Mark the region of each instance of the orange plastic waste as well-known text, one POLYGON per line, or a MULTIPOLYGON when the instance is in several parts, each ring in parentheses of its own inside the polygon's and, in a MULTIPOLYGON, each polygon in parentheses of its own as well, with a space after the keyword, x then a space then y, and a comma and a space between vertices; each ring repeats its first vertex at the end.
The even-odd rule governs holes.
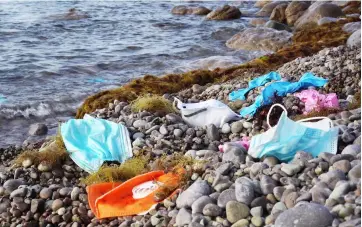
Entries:
MULTIPOLYGON (((126 216, 146 213, 156 206, 159 201, 155 201, 155 194, 160 191, 160 186, 164 185, 170 188, 177 188, 181 179, 180 172, 170 172, 166 174, 162 171, 155 171, 137 176, 123 183, 107 183, 95 184, 87 187, 88 197, 88 201, 91 209, 97 218, 102 218, 126 216)), ((174 190, 168 197, 174 195, 178 190, 174 190)))

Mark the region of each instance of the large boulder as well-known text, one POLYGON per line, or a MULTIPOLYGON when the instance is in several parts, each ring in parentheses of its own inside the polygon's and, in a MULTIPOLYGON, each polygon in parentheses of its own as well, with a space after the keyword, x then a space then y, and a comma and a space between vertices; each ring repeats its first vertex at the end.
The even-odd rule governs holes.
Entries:
POLYGON ((272 12, 270 16, 270 20, 273 20, 278 22, 283 23, 286 21, 286 17, 285 12, 288 5, 289 4, 283 3, 285 4, 280 4, 275 7, 272 12))
POLYGON ((361 47, 361 29, 360 29, 356 31, 348 38, 347 43, 347 45, 353 47, 351 46, 361 47))
POLYGON ((255 7, 260 8, 261 8, 267 4, 271 2, 271 0, 265 0, 267 1, 263 0, 265 1, 259 0, 254 4, 255 7))
POLYGON ((272 13, 275 7, 276 8, 279 4, 283 4, 283 2, 275 1, 276 2, 271 2, 265 5, 264 5, 262 9, 255 14, 258 16, 269 17, 272 13))
POLYGON ((202 6, 196 7, 188 7, 183 5, 179 5, 174 7, 171 12, 172 14, 181 15, 191 14, 198 15, 206 15, 211 12, 211 10, 207 8, 202 6))
POLYGON ((310 6, 307 11, 305 11, 303 15, 295 22, 295 26, 297 30, 308 27, 308 28, 313 27, 318 25, 318 20, 324 17, 331 17, 336 18, 344 15, 344 14, 341 9, 341 8, 334 4, 330 3, 322 2, 323 3, 317 2, 318 4, 315 3, 310 6))
POLYGON ((236 49, 253 50, 272 51, 276 51, 286 45, 290 44, 291 40, 292 34, 286 31, 279 31, 271 28, 260 27, 256 28, 249 28, 235 35, 230 39, 226 42, 226 46, 230 48, 236 49))
POLYGON ((309 6, 309 4, 305 2, 293 1, 287 6, 287 7, 285 11, 286 20, 288 25, 294 25, 294 24, 298 19, 301 15, 302 16, 306 9, 307 10, 309 6))
POLYGON ((325 206, 318 204, 312 203, 307 204, 302 204, 295 207, 287 210, 280 214, 277 218, 275 222, 275 227, 284 227, 288 226, 303 227, 310 227, 314 226, 323 227, 331 226, 333 221, 333 216, 325 206))
POLYGON ((224 20, 239 19, 241 16, 242 15, 239 9, 234 6, 225 5, 222 7, 220 7, 208 14, 206 18, 210 20, 224 20))

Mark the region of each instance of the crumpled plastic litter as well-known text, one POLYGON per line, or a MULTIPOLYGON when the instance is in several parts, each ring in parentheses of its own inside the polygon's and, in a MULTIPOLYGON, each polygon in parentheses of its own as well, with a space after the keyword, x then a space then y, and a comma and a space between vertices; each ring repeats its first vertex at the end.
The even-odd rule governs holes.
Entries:
POLYGON ((225 146, 229 146, 227 145, 237 146, 241 146, 245 148, 247 150, 249 149, 250 143, 250 138, 244 136, 240 141, 230 142, 224 143, 223 145, 219 145, 218 147, 220 152, 224 152, 225 148, 224 150, 225 146))
POLYGON ((72 160, 81 168, 90 173, 96 172, 105 161, 117 161, 121 163, 133 156, 131 143, 129 133, 126 127, 121 124, 118 124, 107 120, 94 118, 89 115, 85 115, 83 119, 71 119, 61 125, 61 134, 66 148, 72 160))
POLYGON ((197 103, 182 103, 179 99, 175 98, 175 102, 177 103, 177 107, 180 111, 183 119, 186 123, 192 126, 197 126, 201 127, 213 124, 217 127, 221 127, 225 123, 229 122, 229 121, 238 119, 241 117, 233 111, 225 104, 220 101, 213 99, 211 99, 197 103))
POLYGON ((230 101, 234 101, 238 99, 241 100, 245 100, 246 98, 246 94, 251 90, 257 87, 262 86, 271 81, 274 80, 278 81, 281 80, 281 77, 279 73, 273 71, 266 74, 264 75, 256 78, 248 82, 248 88, 242 89, 240 89, 236 91, 231 92, 229 95, 229 99, 230 101))
POLYGON ((339 107, 339 102, 336 94, 334 93, 325 94, 321 94, 317 91, 313 89, 307 89, 309 90, 304 90, 299 93, 297 93, 293 94, 301 100, 301 101, 305 103, 305 109, 304 114, 306 114, 314 110, 319 111, 325 108, 334 108, 338 109, 339 107))
POLYGON ((240 110, 240 115, 243 117, 252 117, 261 106, 271 104, 275 94, 281 97, 285 96, 289 93, 293 93, 301 89, 309 87, 309 86, 320 87, 324 86, 329 80, 319 77, 315 76, 313 73, 309 72, 303 75, 298 82, 275 82, 264 88, 264 89, 260 95, 256 97, 255 102, 251 105, 240 110))
POLYGON ((88 199, 89 205, 92 211, 98 219, 103 218, 128 216, 133 215, 143 215, 155 208, 158 203, 167 198, 172 197, 175 193, 179 192, 178 187, 180 181, 184 170, 173 171, 166 173, 163 171, 155 171, 139 175, 122 183, 118 182, 110 182, 91 185, 87 187, 88 199), (155 199, 156 193, 163 193, 161 186, 163 186, 171 188, 174 188, 174 191, 169 191, 170 195, 164 194, 165 198, 155 199))

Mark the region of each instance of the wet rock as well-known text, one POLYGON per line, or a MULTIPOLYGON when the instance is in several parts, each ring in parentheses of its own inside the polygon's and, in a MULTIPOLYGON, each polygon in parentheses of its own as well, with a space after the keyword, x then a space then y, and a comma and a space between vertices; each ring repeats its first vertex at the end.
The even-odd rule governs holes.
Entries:
POLYGON ((333 221, 333 215, 329 212, 327 208, 321 205, 312 203, 307 204, 303 204, 287 210, 280 214, 276 220, 274 226, 277 227, 294 226, 297 224, 302 227, 303 226, 307 227, 310 226, 315 226, 326 227, 331 225, 333 221))
POLYGON ((176 6, 172 9, 171 13, 173 14, 180 15, 192 14, 197 15, 206 15, 212 11, 208 9, 207 8, 202 6, 194 7, 189 7, 181 5, 180 6, 176 6))
POLYGON ((238 19, 241 17, 241 13, 239 9, 233 6, 225 5, 222 7, 220 7, 213 11, 208 14, 206 18, 210 20, 225 20, 238 19))
POLYGON ((252 50, 267 51, 276 51, 281 48, 291 43, 291 38, 292 34, 286 31, 279 31, 274 29, 262 27, 255 28, 248 28, 241 32, 235 35, 226 42, 227 47, 234 49, 252 50))
POLYGON ((30 125, 28 133, 30 133, 28 134, 32 136, 41 135, 46 135, 48 131, 48 127, 44 124, 40 123, 37 123, 30 125))

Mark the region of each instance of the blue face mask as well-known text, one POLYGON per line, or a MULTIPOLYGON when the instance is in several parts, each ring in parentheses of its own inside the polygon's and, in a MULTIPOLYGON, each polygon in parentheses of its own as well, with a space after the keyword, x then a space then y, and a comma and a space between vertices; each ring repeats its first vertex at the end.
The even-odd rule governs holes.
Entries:
POLYGON ((273 156, 284 162, 288 162, 292 160, 297 151, 303 151, 311 153, 315 157, 324 152, 336 154, 337 150, 338 132, 338 128, 334 127, 332 121, 327 118, 311 118, 303 120, 304 121, 308 120, 323 119, 317 122, 304 122, 300 121, 296 122, 288 118, 286 109, 277 103, 270 108, 267 119, 269 125, 269 116, 273 107, 278 106, 282 107, 284 110, 276 126, 272 127, 266 132, 252 137, 248 153, 255 158, 260 158, 264 156, 273 156))

